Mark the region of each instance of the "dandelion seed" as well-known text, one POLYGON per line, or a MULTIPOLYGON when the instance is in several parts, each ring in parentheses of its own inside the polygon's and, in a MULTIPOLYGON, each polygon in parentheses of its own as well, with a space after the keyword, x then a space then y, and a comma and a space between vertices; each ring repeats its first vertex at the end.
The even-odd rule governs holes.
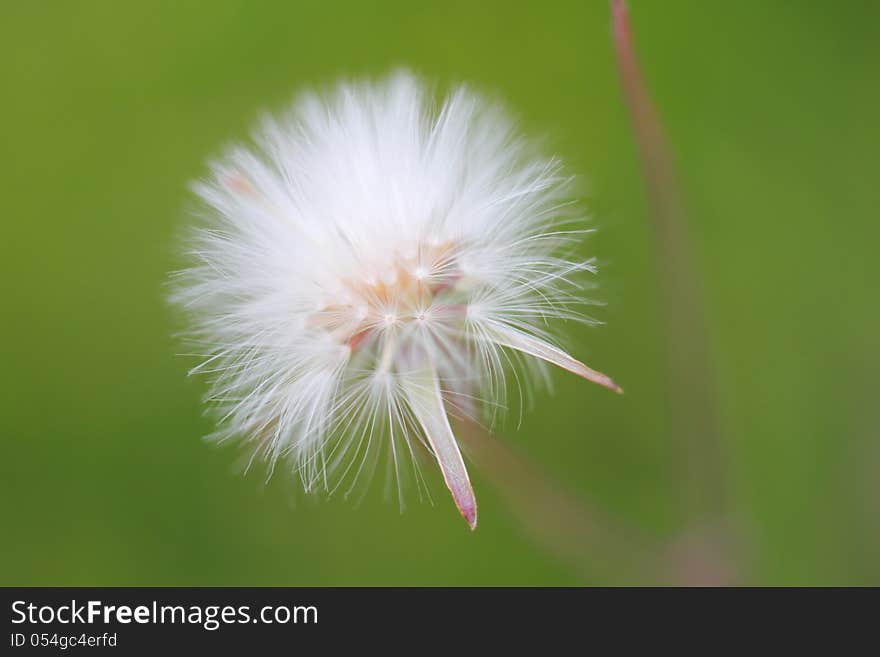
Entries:
POLYGON ((438 107, 415 77, 401 72, 377 84, 345 84, 326 97, 307 94, 280 120, 266 118, 256 136, 256 148, 235 148, 214 164, 210 179, 194 186, 206 207, 203 225, 193 230, 190 267, 178 273, 173 300, 190 313, 193 338, 208 356, 198 368, 213 378, 209 399, 220 411, 218 438, 242 437, 273 467, 281 459, 290 460, 308 490, 334 491, 347 482, 348 492, 375 467, 375 452, 383 447, 389 454, 400 487, 406 460, 414 464, 419 442, 430 449, 458 508, 471 528, 477 525, 477 502, 449 417, 504 405, 505 375, 513 363, 512 352, 553 364, 620 393, 614 381, 579 362, 553 344, 552 335, 556 320, 581 318, 575 275, 594 269, 591 262, 568 257, 582 230, 562 230, 562 224, 578 220, 559 161, 536 156, 530 144, 518 136, 505 112, 466 88, 459 88, 438 107))

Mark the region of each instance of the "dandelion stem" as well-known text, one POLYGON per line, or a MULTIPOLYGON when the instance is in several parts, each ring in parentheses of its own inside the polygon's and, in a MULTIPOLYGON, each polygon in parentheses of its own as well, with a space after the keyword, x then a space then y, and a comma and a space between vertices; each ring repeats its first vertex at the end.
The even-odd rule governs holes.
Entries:
POLYGON ((531 456, 521 453, 502 436, 491 434, 474 422, 463 421, 455 425, 466 452, 486 480, 502 498, 525 535, 575 573, 585 582, 617 582, 660 583, 655 555, 661 551, 652 539, 620 519, 612 516, 566 488, 541 468, 531 456))
POLYGON ((679 442, 679 462, 683 464, 682 483, 682 504, 692 521, 701 521, 700 516, 717 516, 725 507, 723 467, 720 452, 721 447, 713 391, 713 376, 701 289, 688 232, 684 207, 669 145, 641 72, 636 54, 625 0, 611 0, 613 34, 621 81, 641 158, 643 172, 653 210, 651 214, 657 246, 656 258, 664 310, 667 371, 667 391, 672 438, 679 442))

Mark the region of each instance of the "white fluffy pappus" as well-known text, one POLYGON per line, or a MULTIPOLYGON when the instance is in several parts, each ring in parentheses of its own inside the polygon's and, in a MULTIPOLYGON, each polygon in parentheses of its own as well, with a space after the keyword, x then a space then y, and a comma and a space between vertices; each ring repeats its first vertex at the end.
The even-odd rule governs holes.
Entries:
POLYGON ((273 466, 280 459, 289 459, 307 490, 333 491, 371 474, 377 453, 383 449, 399 490, 407 467, 419 478, 415 455, 421 444, 434 455, 460 512, 473 529, 478 507, 449 417, 504 406, 505 376, 526 359, 549 362, 620 393, 613 380, 569 356, 553 343, 554 324, 563 319, 579 319, 580 289, 572 277, 594 265, 570 255, 583 233, 559 160, 539 157, 531 144, 519 137, 505 111, 462 86, 439 104, 412 75, 400 72, 380 82, 343 84, 325 96, 306 93, 281 119, 265 119, 255 136, 256 148, 235 147, 213 165, 210 178, 194 186, 206 209, 189 243, 190 266, 175 275, 173 301, 189 313, 192 337, 206 359, 192 371, 207 373, 212 382, 209 400, 219 412, 217 436, 242 438, 273 466))

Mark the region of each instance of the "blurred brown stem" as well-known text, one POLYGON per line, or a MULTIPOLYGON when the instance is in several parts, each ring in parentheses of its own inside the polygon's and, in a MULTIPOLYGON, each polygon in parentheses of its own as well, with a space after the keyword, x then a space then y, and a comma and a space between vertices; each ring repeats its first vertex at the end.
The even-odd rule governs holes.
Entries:
POLYGON ((586 581, 594 581, 604 573, 613 572, 618 578, 622 574, 634 584, 654 576, 655 569, 645 563, 651 553, 646 540, 631 528, 622 526, 564 489, 503 440, 471 422, 463 422, 455 429, 468 457, 476 466, 476 470, 489 480, 518 520, 521 528, 532 540, 586 581))
POLYGON ((464 450, 477 469, 494 487, 514 515, 524 534, 585 582, 609 584, 649 585, 666 584, 689 585, 719 585, 737 581, 732 556, 735 547, 725 527, 707 525, 691 528, 670 540, 647 536, 631 526, 602 512, 549 477, 502 438, 491 434, 477 424, 462 421, 455 429, 464 450))
POLYGON ((614 41, 621 81, 637 142, 652 209, 652 222, 657 244, 656 259, 663 310, 665 335, 667 399, 671 435, 678 448, 677 460, 681 465, 681 503, 687 520, 692 523, 715 519, 724 514, 726 489, 719 431, 715 406, 712 366, 700 283, 670 148, 641 73, 635 52, 625 0, 611 0, 614 41))

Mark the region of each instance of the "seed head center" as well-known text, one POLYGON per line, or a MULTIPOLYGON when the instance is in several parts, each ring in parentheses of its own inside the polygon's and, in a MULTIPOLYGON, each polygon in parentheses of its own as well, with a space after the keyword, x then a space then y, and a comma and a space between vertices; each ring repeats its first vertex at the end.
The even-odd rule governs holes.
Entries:
POLYGON ((454 242, 430 244, 420 242, 415 249, 392 251, 390 266, 384 267, 379 275, 342 281, 346 299, 341 302, 329 303, 311 316, 309 326, 325 330, 333 339, 356 349, 376 333, 393 329, 410 322, 424 323, 429 320, 432 304, 450 294, 461 276, 454 242), (404 256, 401 252, 415 255, 404 256))

